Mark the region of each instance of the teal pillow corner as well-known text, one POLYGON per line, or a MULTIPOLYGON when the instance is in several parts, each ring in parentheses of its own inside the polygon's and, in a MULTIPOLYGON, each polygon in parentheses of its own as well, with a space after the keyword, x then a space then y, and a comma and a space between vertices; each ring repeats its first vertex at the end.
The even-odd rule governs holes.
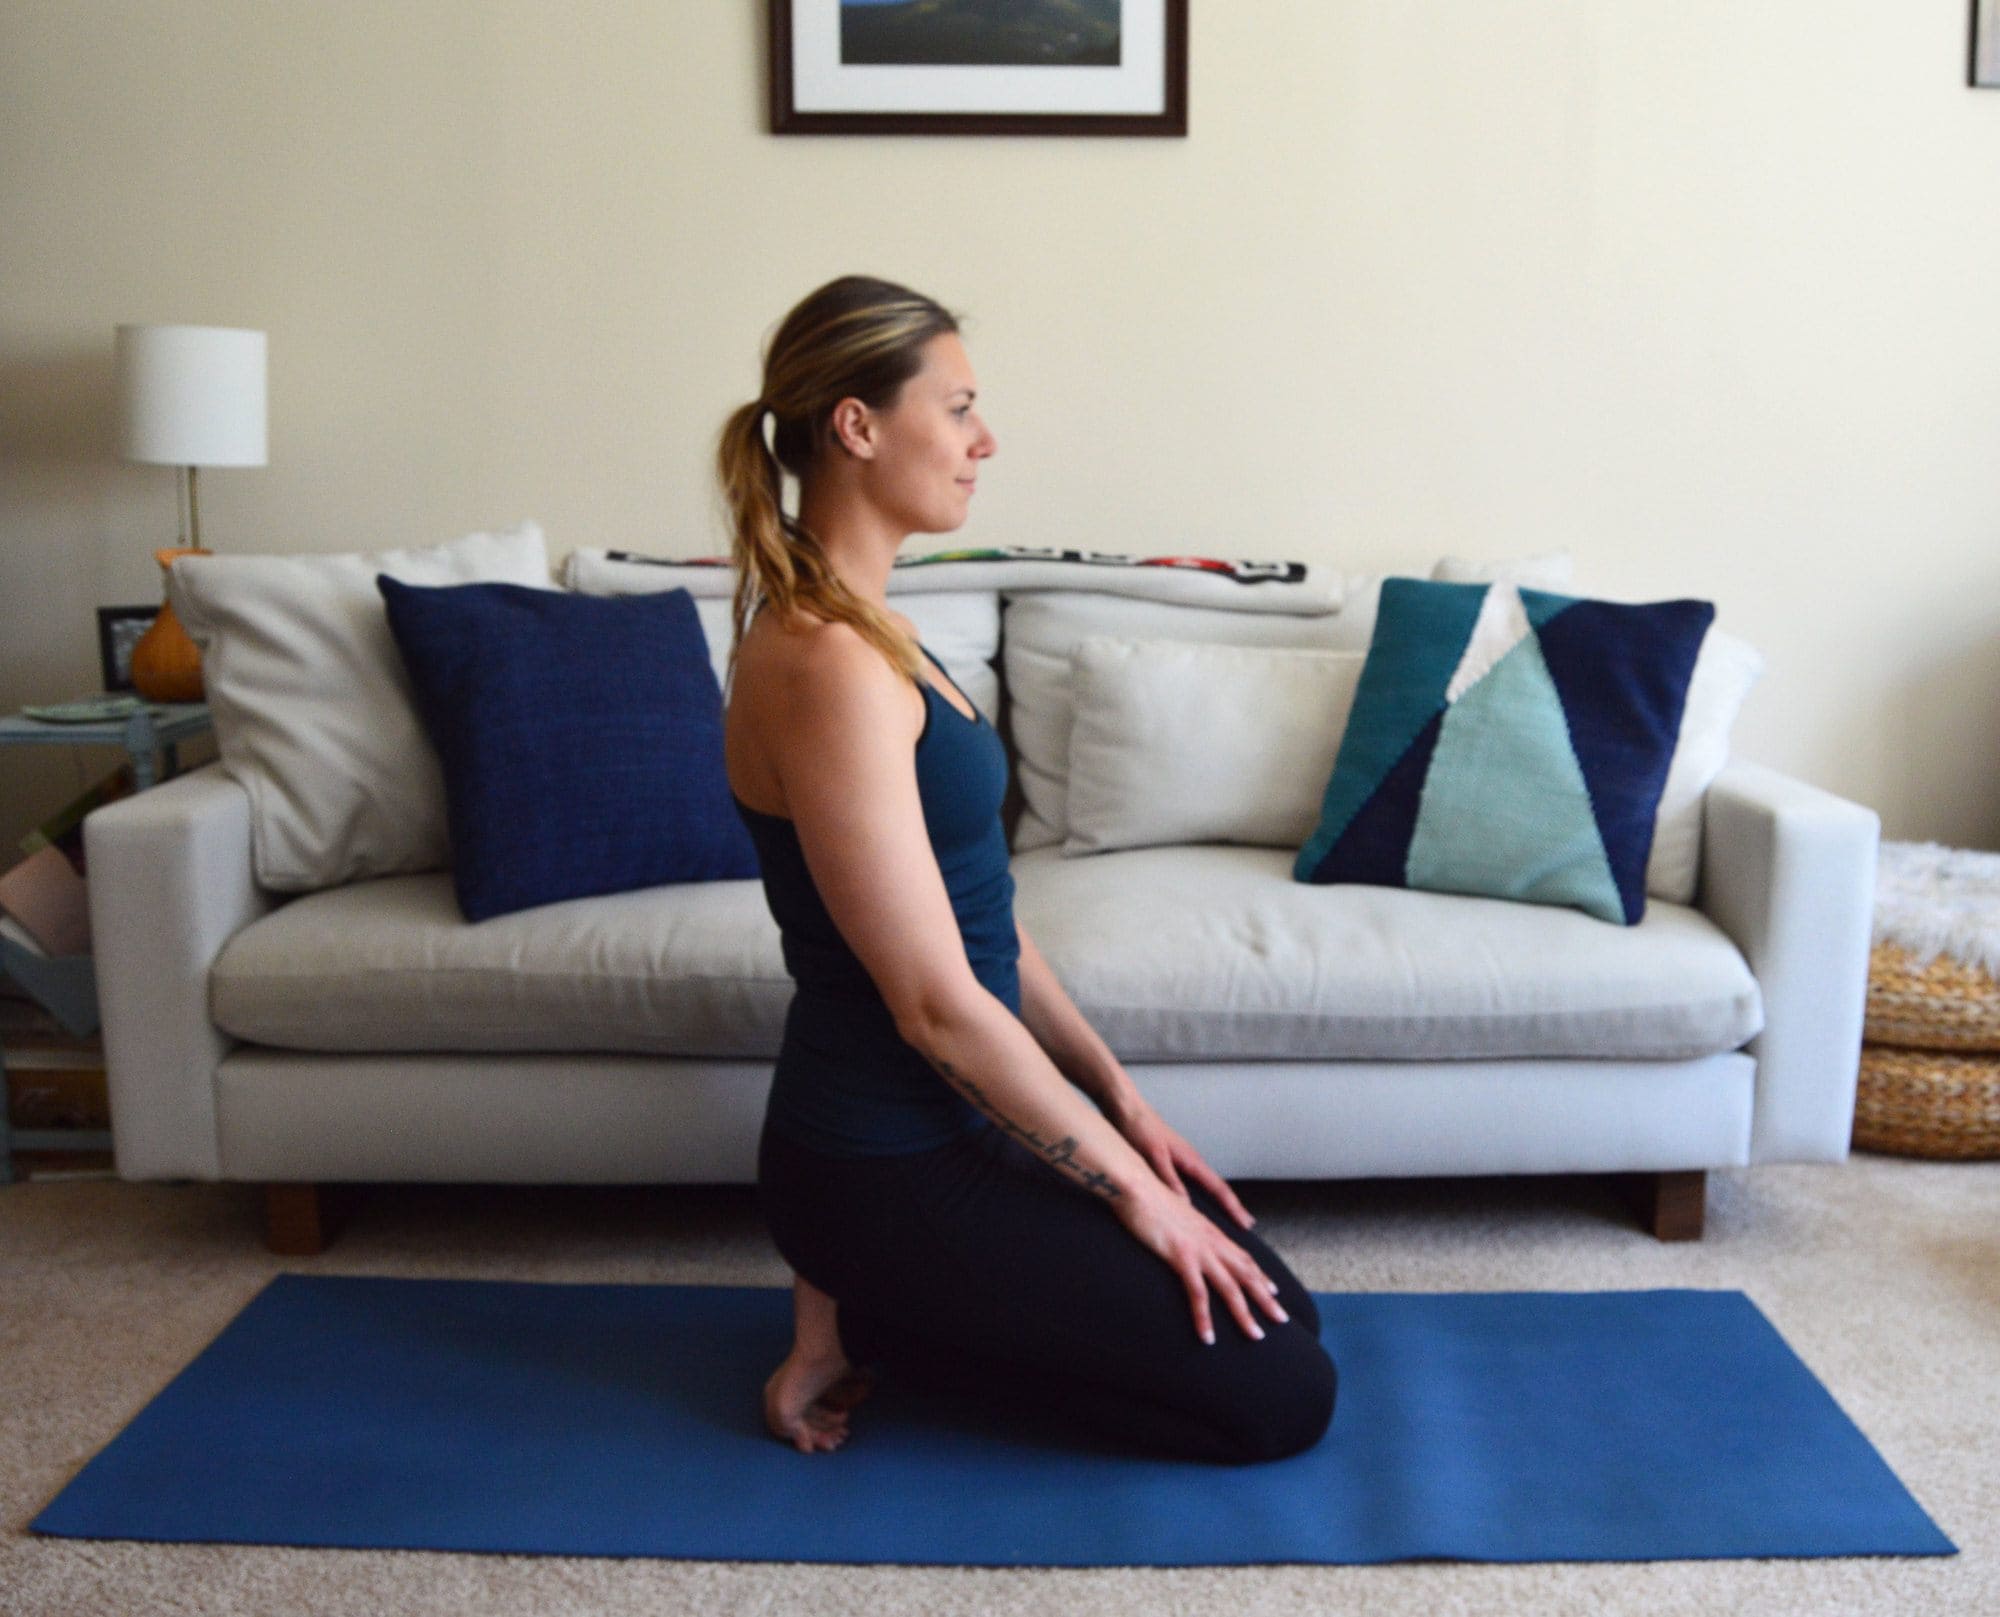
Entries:
POLYGON ((1635 925, 1645 913, 1645 879, 1658 805, 1675 749, 1695 659, 1715 615, 1712 603, 1692 599, 1633 604, 1583 598, 1506 584, 1456 584, 1386 578, 1373 637, 1315 830, 1294 859, 1299 882, 1387 885, 1573 907, 1611 923, 1635 925))
POLYGON ((410 677, 418 713, 443 769, 455 894, 468 922, 555 902, 674 883, 758 877, 755 848, 730 798, 723 760, 721 694, 696 609, 687 589, 609 598, 500 582, 420 587, 381 574, 377 579, 391 631, 410 677))

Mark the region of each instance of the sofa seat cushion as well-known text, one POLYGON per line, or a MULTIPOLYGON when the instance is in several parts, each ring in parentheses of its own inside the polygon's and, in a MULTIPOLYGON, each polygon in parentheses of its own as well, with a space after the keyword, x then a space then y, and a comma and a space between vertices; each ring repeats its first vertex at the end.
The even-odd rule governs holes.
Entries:
MULTIPOLYGON (((1095 1028, 1126 1061, 1405 1059, 1524 1057, 1688 1058, 1736 1048, 1762 1027, 1761 996, 1740 953, 1700 912, 1656 901, 1638 926, 1615 929, 1573 910, 1355 884, 1320 888, 1292 881, 1285 850, 1213 845, 1135 849, 1067 859, 1054 847, 1015 856, 1016 913, 1095 1028)), ((300 896, 243 929, 220 953, 211 976, 211 1014, 223 1031, 254 1044, 323 1051, 595 1050, 766 1059, 776 1055, 793 989, 759 882, 679 884, 557 903, 468 926, 460 916, 447 872, 374 879, 300 896)))
POLYGON ((736 880, 675 884, 564 901, 468 924, 460 914, 448 872, 379 878, 300 896, 243 929, 224 947, 211 972, 211 1014, 219 1028, 250 1043, 320 1051, 617 1051, 724 1057, 774 1057, 792 990, 760 881, 736 880))
POLYGON ((1016 915, 1092 1026, 1125 1061, 1534 1058, 1555 1057, 1686 1059, 1735 1049, 1762 1029, 1760 988, 1735 944, 1698 910, 1656 901, 1635 927, 1613 927, 1575 910, 1489 898, 1352 884, 1320 886, 1295 882, 1283 849, 1211 845, 1129 849, 1076 858, 1047 847, 1015 855, 1016 915))

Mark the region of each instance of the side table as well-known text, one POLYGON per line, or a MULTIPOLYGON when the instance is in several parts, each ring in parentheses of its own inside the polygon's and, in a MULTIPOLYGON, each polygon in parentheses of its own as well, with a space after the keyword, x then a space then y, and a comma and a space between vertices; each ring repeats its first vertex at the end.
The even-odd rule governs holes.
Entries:
MULTIPOLYGON (((131 758, 135 791, 142 791, 180 772, 179 745, 213 729, 206 703, 150 703, 124 718, 91 723, 61 723, 33 718, 18 713, 0 717, 0 746, 122 746, 131 758)), ((111 1150, 112 1137, 109 1130, 67 1129, 12 1129, 8 1118, 5 1050, 0 1045, 0 1185, 13 1181, 12 1154, 17 1149, 71 1152, 111 1150)), ((80 1008, 72 998, 63 1008, 66 1015, 75 1016, 80 1008)), ((5 957, 0 957, 0 975, 8 975, 5 957)), ((23 961, 22 971, 39 962, 23 961)))
POLYGON ((210 710, 205 702, 147 704, 125 718, 88 723, 62 723, 32 718, 18 713, 0 717, 0 746, 49 745, 111 745, 124 747, 132 761, 136 790, 144 790, 179 773, 178 745, 212 729, 210 710), (156 767, 156 754, 164 754, 167 765, 163 775, 156 767))

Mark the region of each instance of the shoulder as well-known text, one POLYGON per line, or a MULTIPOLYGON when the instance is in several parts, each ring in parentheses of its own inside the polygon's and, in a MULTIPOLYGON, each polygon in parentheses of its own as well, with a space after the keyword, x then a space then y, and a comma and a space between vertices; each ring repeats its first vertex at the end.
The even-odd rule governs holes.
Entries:
POLYGON ((756 640, 754 655, 760 685, 794 718, 835 713, 858 716, 908 710, 907 679, 876 647, 849 624, 798 614, 788 624, 768 623, 754 626, 744 643, 746 652, 756 640))
MULTIPOLYGON (((858 640, 859 636, 848 624, 819 617, 809 606, 799 605, 784 615, 768 603, 759 608, 753 618, 752 629, 762 627, 782 641, 808 636, 816 631, 843 631, 858 640)), ((884 606, 885 616, 914 640, 922 639, 918 625, 905 614, 884 606)))

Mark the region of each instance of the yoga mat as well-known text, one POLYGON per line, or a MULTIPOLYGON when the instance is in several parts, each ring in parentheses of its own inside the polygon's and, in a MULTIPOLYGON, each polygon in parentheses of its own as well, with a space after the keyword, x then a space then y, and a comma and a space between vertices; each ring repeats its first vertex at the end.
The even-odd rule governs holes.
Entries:
POLYGON ((1428 1557, 1503 1562, 1956 1553, 1954 1548, 1754 1304, 1739 1291, 1670 1290, 1595 1293, 1315 1294, 1341 1385, 1332 1428, 1314 1450, 1246 1467, 1151 1459, 977 1400, 878 1384, 839 1451, 803 1456, 762 1429, 761 1385, 790 1342, 789 1289, 526 1282, 278 1275, 39 1515, 34 1532, 96 1538, 810 1562, 1074 1566, 1365 1563, 1428 1557))

